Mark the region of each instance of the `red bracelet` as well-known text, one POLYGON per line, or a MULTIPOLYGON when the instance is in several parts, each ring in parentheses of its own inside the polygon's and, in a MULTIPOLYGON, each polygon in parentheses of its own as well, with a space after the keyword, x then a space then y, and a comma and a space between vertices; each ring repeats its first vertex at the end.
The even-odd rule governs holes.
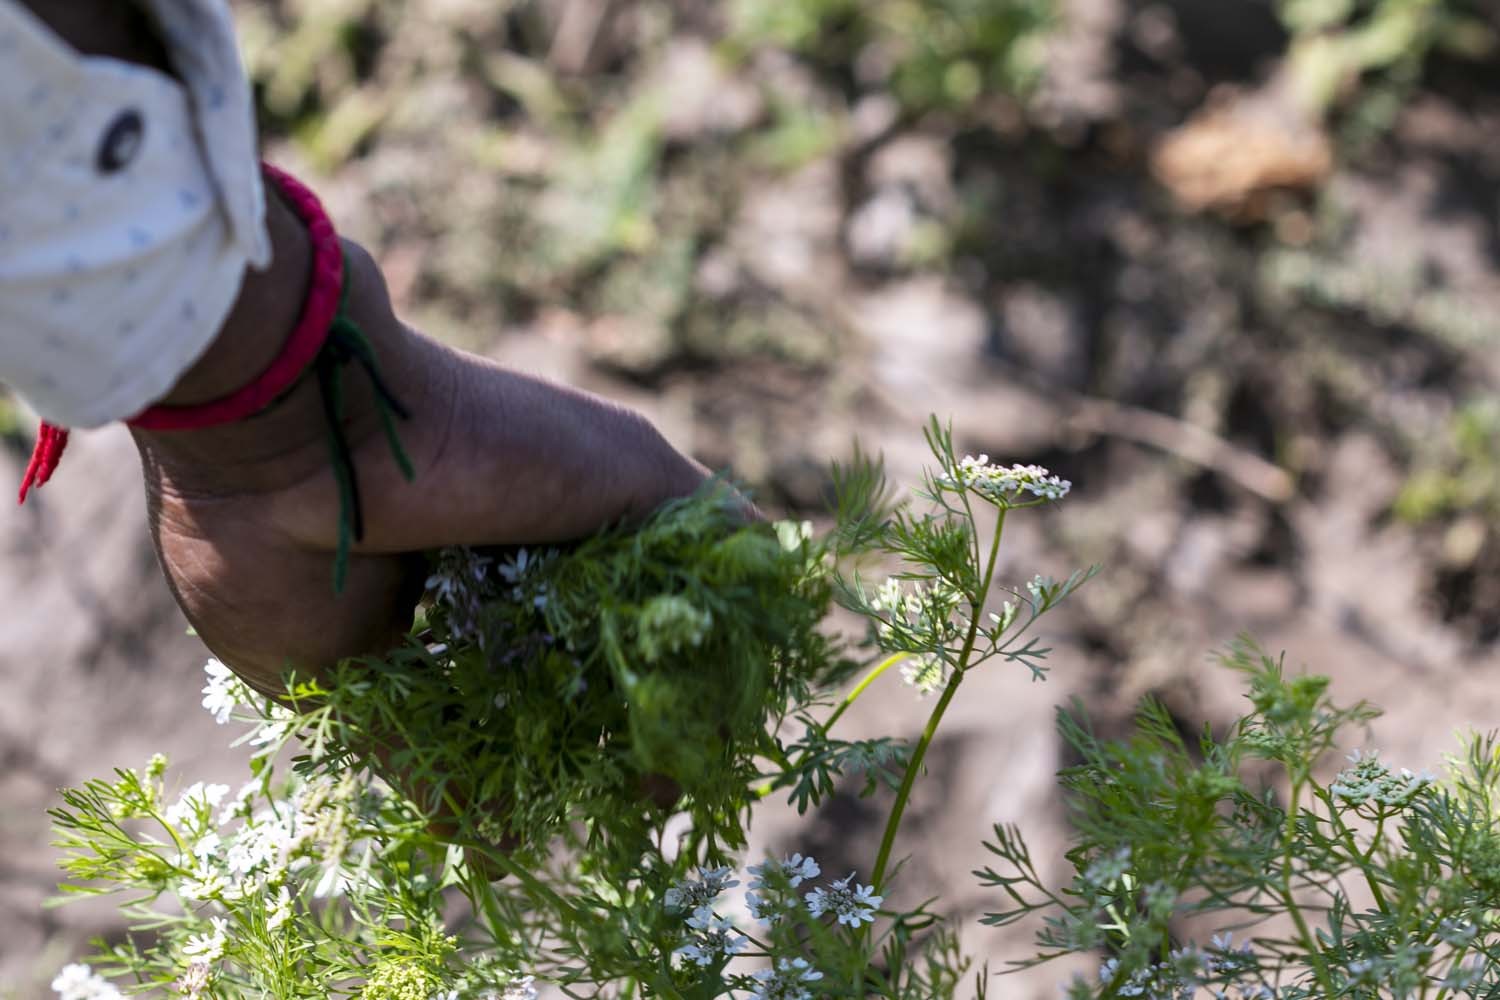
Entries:
MULTIPOLYGON (((297 324, 270 365, 249 384, 217 400, 190 406, 152 406, 126 422, 133 427, 161 431, 200 429, 245 419, 265 409, 292 388, 306 371, 315 372, 321 398, 332 465, 341 500, 334 561, 334 592, 341 592, 353 543, 363 538, 363 508, 353 454, 343 428, 343 367, 355 362, 371 380, 376 408, 388 443, 399 469, 408 481, 414 478, 414 469, 401 444, 394 420, 411 416, 383 380, 373 346, 347 312, 349 290, 342 248, 333 226, 314 193, 289 175, 263 162, 262 169, 306 225, 313 250, 311 284, 297 324)), ((19 491, 23 504, 31 487, 44 485, 56 469, 67 443, 68 431, 43 422, 19 491)))
MULTIPOLYGON (((313 363, 323 347, 339 309, 344 277, 343 255, 335 229, 316 195, 292 176, 267 163, 262 163, 263 174, 279 191, 306 226, 312 249, 311 283, 300 318, 282 348, 264 371, 247 385, 219 399, 190 406, 152 406, 125 422, 132 427, 160 431, 199 429, 239 421, 262 411, 290 388, 313 363)), ((43 422, 19 491, 19 502, 24 503, 31 488, 47 483, 58 465, 68 440, 68 430, 43 422)))

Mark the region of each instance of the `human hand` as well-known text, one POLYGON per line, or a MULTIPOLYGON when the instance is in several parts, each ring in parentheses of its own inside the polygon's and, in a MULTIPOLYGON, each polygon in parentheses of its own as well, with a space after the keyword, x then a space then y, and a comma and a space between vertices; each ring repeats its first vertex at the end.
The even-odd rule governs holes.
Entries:
MULTIPOLYGON (((145 471, 152 531, 165 576, 183 610, 209 649, 258 688, 274 694, 287 667, 316 670, 347 656, 381 652, 402 641, 427 572, 422 550, 448 545, 547 543, 582 537, 608 524, 642 518, 662 502, 694 491, 708 472, 676 451, 640 416, 596 397, 520 375, 479 358, 453 351, 406 328, 393 316, 379 272, 366 253, 349 243, 346 247, 351 314, 375 347, 386 380, 413 417, 399 428, 417 475, 410 483, 401 474, 381 433, 372 393, 359 376, 349 378, 346 428, 364 505, 364 537, 354 548, 343 592, 331 588, 340 507, 317 386, 307 379, 270 410, 237 424, 197 431, 135 432, 145 471)), ((222 391, 223 372, 256 371, 243 346, 266 341, 265 329, 290 328, 301 301, 307 257, 296 222, 274 203, 271 220, 278 261, 269 273, 251 277, 215 351, 179 385, 176 403, 222 391)))

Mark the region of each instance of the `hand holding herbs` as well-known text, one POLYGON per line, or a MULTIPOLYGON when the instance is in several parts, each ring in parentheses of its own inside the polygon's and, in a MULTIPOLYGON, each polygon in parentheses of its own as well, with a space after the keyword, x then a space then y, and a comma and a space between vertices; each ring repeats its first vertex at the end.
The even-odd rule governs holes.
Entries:
MULTIPOLYGON (((401 461, 395 458, 383 427, 390 417, 363 379, 349 380, 343 446, 332 443, 317 378, 307 378, 257 419, 188 431, 134 431, 144 470, 152 530, 162 567, 178 603, 209 649, 265 693, 279 693, 286 663, 318 671, 345 657, 384 652, 402 639, 426 575, 423 551, 441 546, 536 544, 582 537, 622 521, 639 522, 663 502, 690 494, 707 479, 707 470, 676 450, 641 415, 597 396, 521 374, 422 336, 396 318, 377 266, 365 251, 346 241, 350 286, 349 313, 372 342, 388 390, 411 416, 398 422, 401 461), (346 568, 335 558, 344 542, 353 542, 346 568), (330 447, 348 457, 330 468, 330 447)), ((267 340, 268 317, 279 317, 306 277, 306 261, 291 251, 307 240, 301 223, 274 197, 268 203, 273 233, 284 238, 270 286, 253 285, 232 335, 258 345, 267 340)))
MULTIPOLYGON (((937 899, 906 909, 891 901, 928 894, 901 884, 901 825, 926 753, 968 672, 1017 665, 1019 678, 1045 679, 1048 653, 1032 626, 1092 575, 1018 580, 1000 557, 1007 518, 1065 496, 1070 485, 1042 469, 959 457, 936 423, 927 432, 937 465, 911 503, 892 503, 878 466, 862 458, 835 472, 836 519, 820 537, 803 524, 747 525, 714 489, 669 504, 635 530, 605 532, 567 551, 445 549, 427 577, 432 604, 404 647, 315 678, 290 676, 280 700, 260 698, 213 661, 203 703, 222 722, 246 723, 252 778, 240 788, 169 781, 164 759, 67 791, 55 817, 72 894, 119 893, 131 933, 57 975, 61 1000, 106 1000, 124 995, 251 1000, 523 1000, 545 983, 569 996, 922 1000, 987 994, 994 975, 965 957, 937 899), (772 794, 812 811, 841 788, 888 796, 881 846, 868 871, 828 871, 812 856, 743 858, 753 808, 772 794), (865 691, 898 677, 933 705, 918 739, 841 740, 838 720, 865 691), (835 601, 862 618, 864 636, 843 641, 824 625, 835 601), (659 800, 644 791, 665 782, 675 794, 659 800)), ((1096 956, 1098 973, 1063 984, 1069 998, 1482 998, 1500 993, 1500 941, 1492 901, 1500 866, 1495 742, 1475 739, 1447 781, 1395 769, 1359 750, 1335 776, 1319 763, 1374 710, 1336 705, 1318 676, 1288 676, 1280 663, 1243 644, 1229 658, 1249 686, 1250 710, 1228 734, 1188 743, 1162 709, 1148 702, 1130 740, 1103 741, 1077 711, 1058 715, 1078 763, 1059 775, 1074 821, 1073 880, 1059 889, 1044 881, 1019 829, 994 828, 991 866, 974 874, 997 895, 987 923, 1031 922, 1036 952, 1011 964, 1024 968, 1080 951, 1096 956)))

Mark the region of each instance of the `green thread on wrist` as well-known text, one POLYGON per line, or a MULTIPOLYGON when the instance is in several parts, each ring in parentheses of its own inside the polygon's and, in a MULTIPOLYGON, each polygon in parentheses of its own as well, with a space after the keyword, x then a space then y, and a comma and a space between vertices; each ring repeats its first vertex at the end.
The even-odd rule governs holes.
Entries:
POLYGON ((376 353, 367 336, 348 314, 350 284, 346 259, 338 309, 315 364, 322 401, 331 461, 340 496, 340 511, 334 565, 334 593, 341 594, 345 584, 352 545, 364 537, 364 518, 357 471, 344 427, 344 402, 343 367, 351 361, 359 364, 370 379, 375 395, 375 404, 389 448, 404 478, 409 482, 415 479, 414 467, 400 439, 395 419, 408 420, 411 412, 396 398, 381 374, 376 353))

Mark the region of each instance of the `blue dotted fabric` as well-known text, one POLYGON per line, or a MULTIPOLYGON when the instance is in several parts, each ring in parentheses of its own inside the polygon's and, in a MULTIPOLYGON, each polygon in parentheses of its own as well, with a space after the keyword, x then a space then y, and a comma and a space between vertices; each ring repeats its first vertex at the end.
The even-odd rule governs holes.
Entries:
POLYGON ((269 250, 248 85, 239 64, 229 12, 222 0, 151 0, 147 4, 163 32, 180 81, 148 67, 78 54, 12 0, 0 0, 0 379, 15 388, 42 417, 64 427, 93 427, 133 415, 163 396, 215 337, 238 292, 246 265, 266 266, 269 250))

